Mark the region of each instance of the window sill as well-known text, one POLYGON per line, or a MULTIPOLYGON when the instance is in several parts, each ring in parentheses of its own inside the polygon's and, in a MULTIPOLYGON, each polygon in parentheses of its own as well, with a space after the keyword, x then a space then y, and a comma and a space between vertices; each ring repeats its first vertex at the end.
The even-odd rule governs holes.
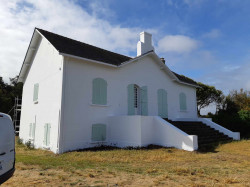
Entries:
POLYGON ((90 106, 105 107, 109 107, 111 105, 107 105, 95 104, 90 103, 90 106))

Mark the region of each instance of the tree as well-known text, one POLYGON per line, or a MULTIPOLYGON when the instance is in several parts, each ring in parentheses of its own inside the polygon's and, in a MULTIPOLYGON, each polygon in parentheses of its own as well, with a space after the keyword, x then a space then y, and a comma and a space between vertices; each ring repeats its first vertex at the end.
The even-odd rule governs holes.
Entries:
POLYGON ((230 114, 236 114, 239 116, 241 120, 245 121, 250 124, 250 91, 245 91, 242 89, 240 89, 240 91, 235 90, 231 91, 227 97, 222 101, 223 105, 223 107, 221 110, 230 114))
POLYGON ((248 91, 244 91, 242 88, 240 91, 234 90, 229 93, 221 102, 221 107, 216 115, 211 115, 209 116, 213 118, 213 121, 221 125, 226 128, 231 130, 235 132, 240 132, 240 136, 242 137, 249 138, 250 136, 250 92, 248 91))
POLYGON ((234 103, 236 106, 238 110, 248 110, 249 112, 250 108, 250 91, 245 91, 242 89, 240 89, 240 91, 235 90, 231 91, 229 95, 228 94, 227 99, 234 103))
MULTIPOLYGON (((10 84, 5 83, 2 78, 1 76, 0 79, 0 112, 7 113, 9 112, 14 105, 15 99, 15 97, 17 97, 21 98, 22 94, 22 90, 23 84, 17 82, 18 78, 18 76, 17 76, 13 78, 10 78, 10 84)), ((11 115, 13 114, 12 112, 11 115)))
POLYGON ((218 105, 220 104, 224 96, 221 90, 217 90, 214 86, 210 86, 202 83, 200 82, 198 82, 199 88, 197 88, 197 101, 198 113, 200 116, 200 111, 201 109, 206 107, 210 104, 212 103, 216 103, 218 105))

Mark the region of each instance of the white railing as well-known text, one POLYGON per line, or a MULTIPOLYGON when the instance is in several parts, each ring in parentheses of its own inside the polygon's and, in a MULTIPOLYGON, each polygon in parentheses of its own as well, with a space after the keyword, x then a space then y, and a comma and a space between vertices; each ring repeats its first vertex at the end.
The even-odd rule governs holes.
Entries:
POLYGON ((238 132, 233 132, 215 123, 210 120, 212 119, 206 118, 198 118, 198 121, 202 122, 207 125, 211 127, 212 128, 213 128, 226 135, 234 139, 235 140, 240 140, 240 133, 238 132))

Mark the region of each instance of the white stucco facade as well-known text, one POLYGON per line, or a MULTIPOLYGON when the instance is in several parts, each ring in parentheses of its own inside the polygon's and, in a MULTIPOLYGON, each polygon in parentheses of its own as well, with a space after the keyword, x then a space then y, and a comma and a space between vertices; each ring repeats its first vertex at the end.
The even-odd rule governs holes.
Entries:
MULTIPOLYGON (((198 149, 197 136, 189 135, 185 133, 159 117, 159 109, 158 90, 164 90, 167 97, 164 102, 167 107, 167 118, 172 120, 183 119, 198 120, 197 114, 196 93, 196 86, 180 81, 168 68, 153 51, 143 54, 139 54, 137 57, 125 62, 118 66, 102 62, 61 53, 42 34, 35 30, 20 73, 19 81, 24 83, 23 91, 21 121, 20 126, 20 137, 24 142, 31 141, 36 148, 49 149, 55 153, 59 153, 101 145, 108 145, 121 147, 134 146, 132 147, 145 146, 152 144, 174 147, 190 151, 198 149), (147 92, 147 114, 140 112, 133 115, 129 115, 129 101, 128 85, 135 85, 139 88, 146 88, 147 92), (100 78, 105 81, 107 85, 106 89, 107 103, 101 105, 93 104, 93 79, 100 78), (102 142, 93 140, 93 125, 96 124, 103 127, 102 131, 105 131, 102 142), (186 100, 186 105, 185 110, 181 110, 180 103, 180 93, 184 93, 186 100), (35 93, 38 98, 35 102, 33 98, 35 93), (35 90, 34 85, 39 85, 39 89, 35 90)), ((153 49, 152 45, 147 46, 146 40, 151 40, 151 35, 146 32, 145 39, 141 36, 141 42, 138 49, 139 53, 145 53, 145 51, 153 49)))
MULTIPOLYGON (((180 117, 191 118, 197 118, 196 103, 196 88, 194 87, 184 85, 173 81, 166 72, 162 70, 160 66, 156 63, 152 57, 147 56, 135 62, 129 63, 119 68, 107 66, 86 61, 67 57, 64 62, 64 88, 62 129, 63 133, 62 137, 63 141, 63 151, 67 151, 73 149, 77 149, 95 145, 91 140, 91 130, 92 124, 103 123, 109 126, 108 117, 111 116, 124 116, 128 115, 128 104, 127 100, 128 95, 127 86, 130 84, 135 84, 140 87, 147 86, 148 92, 148 116, 158 116, 157 89, 166 89, 168 96, 168 115, 169 119, 175 119, 180 117), (107 105, 92 105, 92 81, 96 78, 101 78, 107 81, 107 105), (187 111, 180 111, 179 102, 179 93, 185 92, 187 99, 187 111)), ((128 128, 129 124, 124 128, 128 128)), ((135 128, 135 126, 130 128, 135 128)))
POLYGON ((25 141, 30 141, 29 130, 30 123, 35 123, 35 137, 30 140, 35 143, 34 144, 36 148, 48 148, 43 145, 44 136, 44 123, 51 123, 51 129, 50 144, 49 149, 54 152, 58 152, 58 145, 60 118, 61 105, 62 85, 63 59, 58 53, 52 45, 44 38, 40 37, 37 41, 38 47, 31 66, 27 77, 23 87, 22 107, 20 129, 19 137, 25 141), (39 85, 38 103, 33 101, 34 84, 38 83, 39 85))

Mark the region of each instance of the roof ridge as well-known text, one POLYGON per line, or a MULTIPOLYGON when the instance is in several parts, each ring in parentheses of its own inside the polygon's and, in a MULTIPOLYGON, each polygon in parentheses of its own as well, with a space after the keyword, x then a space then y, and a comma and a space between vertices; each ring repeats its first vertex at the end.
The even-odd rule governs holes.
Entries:
POLYGON ((112 53, 116 55, 118 55, 128 58, 132 59, 135 57, 130 57, 122 54, 111 51, 95 46, 81 41, 74 39, 61 35, 55 33, 42 29, 36 27, 34 28, 38 30, 38 31, 40 30, 44 32, 47 32, 51 34, 56 35, 60 37, 62 37, 69 40, 76 42, 78 42, 82 44, 87 45, 91 47, 93 47, 97 49, 102 50, 107 52, 112 53))

